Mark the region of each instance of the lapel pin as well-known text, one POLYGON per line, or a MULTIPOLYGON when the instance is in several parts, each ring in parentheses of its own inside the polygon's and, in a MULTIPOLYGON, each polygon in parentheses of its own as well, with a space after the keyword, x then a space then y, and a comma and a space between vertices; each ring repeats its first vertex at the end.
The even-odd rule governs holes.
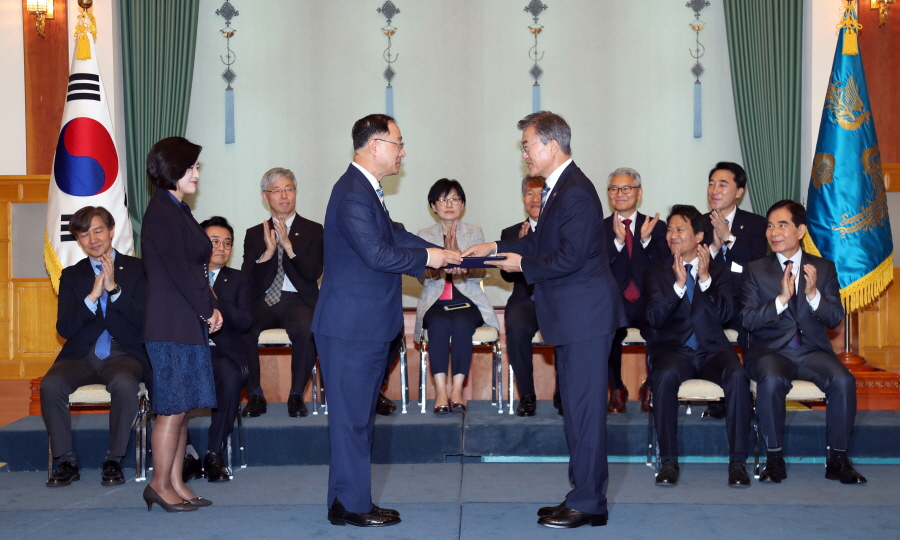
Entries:
POLYGON ((744 227, 744 225, 741 225, 740 227, 741 231, 744 227))
POLYGON ((119 270, 123 270, 123 267, 121 266, 118 267, 119 270))

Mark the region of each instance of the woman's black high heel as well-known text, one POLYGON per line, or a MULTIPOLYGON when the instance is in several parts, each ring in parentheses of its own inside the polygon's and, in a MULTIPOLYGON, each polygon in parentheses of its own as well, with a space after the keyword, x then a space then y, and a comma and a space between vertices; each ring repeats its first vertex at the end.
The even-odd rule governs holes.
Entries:
POLYGON ((167 503, 150 485, 147 485, 143 493, 143 498, 148 507, 149 512, 152 508, 152 504, 155 503, 167 512, 179 512, 194 511, 198 509, 198 506, 194 506, 186 501, 174 504, 167 503))

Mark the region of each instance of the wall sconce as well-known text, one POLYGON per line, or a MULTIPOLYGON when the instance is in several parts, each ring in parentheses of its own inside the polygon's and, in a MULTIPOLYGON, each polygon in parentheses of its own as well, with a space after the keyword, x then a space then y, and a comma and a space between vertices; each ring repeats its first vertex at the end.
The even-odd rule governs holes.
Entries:
POLYGON ((37 32, 41 37, 45 37, 45 19, 54 19, 54 4, 53 0, 28 0, 26 3, 26 13, 34 15, 35 21, 35 28, 37 32))
POLYGON ((883 26, 886 22, 888 16, 888 12, 891 4, 895 3, 896 0, 870 0, 870 5, 871 9, 879 9, 879 27, 883 26))

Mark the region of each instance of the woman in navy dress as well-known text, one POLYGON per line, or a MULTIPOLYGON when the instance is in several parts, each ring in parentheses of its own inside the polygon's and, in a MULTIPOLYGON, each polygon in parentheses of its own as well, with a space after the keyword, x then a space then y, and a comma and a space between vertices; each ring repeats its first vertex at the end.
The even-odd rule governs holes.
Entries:
POLYGON ((202 148, 181 137, 169 137, 156 143, 147 155, 147 174, 156 191, 147 208, 142 225, 141 238, 142 256, 148 283, 143 337, 153 370, 154 392, 151 397, 153 412, 157 415, 152 434, 154 476, 143 494, 149 510, 154 502, 169 512, 190 511, 213 503, 192 493, 182 479, 182 466, 187 434, 187 412, 197 408, 215 408, 216 404, 213 374, 207 335, 220 329, 223 321, 207 278, 207 265, 211 250, 209 238, 193 217, 189 207, 183 201, 185 195, 196 193, 199 176, 198 157, 202 148))

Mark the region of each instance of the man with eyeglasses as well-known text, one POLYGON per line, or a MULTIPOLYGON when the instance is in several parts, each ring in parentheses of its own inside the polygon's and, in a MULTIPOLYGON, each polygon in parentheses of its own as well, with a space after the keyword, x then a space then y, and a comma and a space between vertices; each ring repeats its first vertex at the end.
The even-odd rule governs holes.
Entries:
MULTIPOLYGON (((642 329, 646 327, 645 304, 641 289, 645 270, 653 264, 664 259, 669 252, 666 240, 666 222, 660 220, 657 212, 652 218, 637 211, 637 206, 642 197, 642 182, 640 174, 634 169, 622 167, 609 174, 607 192, 613 214, 604 220, 606 228, 612 239, 606 246, 612 272, 622 295, 628 326, 642 329)), ((627 326, 618 330, 614 339, 610 355, 608 373, 610 396, 607 409, 608 413, 625 413, 628 392, 621 375, 622 355, 622 340, 627 336, 627 326)))
POLYGON ((212 247, 208 268, 208 273, 210 284, 225 322, 220 330, 210 335, 210 349, 215 386, 217 408, 211 410, 207 450, 203 460, 203 470, 200 470, 200 462, 192 445, 187 448, 182 471, 184 481, 205 476, 209 482, 222 482, 230 480, 223 457, 227 440, 233 430, 235 417, 240 407, 241 391, 246 381, 248 372, 248 359, 256 354, 250 348, 247 336, 253 321, 252 285, 248 276, 242 272, 228 267, 233 247, 233 229, 224 217, 214 216, 200 223, 210 239, 212 247))
MULTIPOLYGON (((242 271, 252 278, 254 297, 254 323, 249 335, 255 345, 262 330, 277 328, 285 329, 291 341, 291 386, 288 401, 288 414, 292 417, 305 417, 309 413, 303 399, 303 391, 308 381, 317 356, 311 328, 314 311, 319 295, 318 280, 323 271, 323 226, 296 214, 296 180, 292 171, 282 168, 273 168, 264 174, 260 183, 262 199, 270 208, 272 218, 247 230, 245 235, 242 271)), ((263 390, 260 385, 260 369, 258 349, 250 358, 248 388, 249 400, 241 415, 255 417, 266 413, 267 405, 263 390)))
POLYGON ((574 528, 584 525, 605 526, 608 518, 606 491, 609 480, 606 445, 606 400, 599 390, 607 387, 607 363, 614 335, 626 322, 620 292, 611 273, 607 251, 608 238, 604 228, 602 204, 594 185, 571 159, 571 129, 563 118, 549 111, 539 111, 520 120, 517 127, 523 131, 521 153, 531 175, 546 177, 539 224, 534 233, 518 239, 476 245, 465 251, 463 256, 485 256, 498 252, 507 258, 489 263, 507 272, 521 272, 534 288, 536 312, 543 339, 555 348, 566 437, 570 451, 569 478, 574 487, 560 505, 540 508, 538 524, 552 528, 574 528))

